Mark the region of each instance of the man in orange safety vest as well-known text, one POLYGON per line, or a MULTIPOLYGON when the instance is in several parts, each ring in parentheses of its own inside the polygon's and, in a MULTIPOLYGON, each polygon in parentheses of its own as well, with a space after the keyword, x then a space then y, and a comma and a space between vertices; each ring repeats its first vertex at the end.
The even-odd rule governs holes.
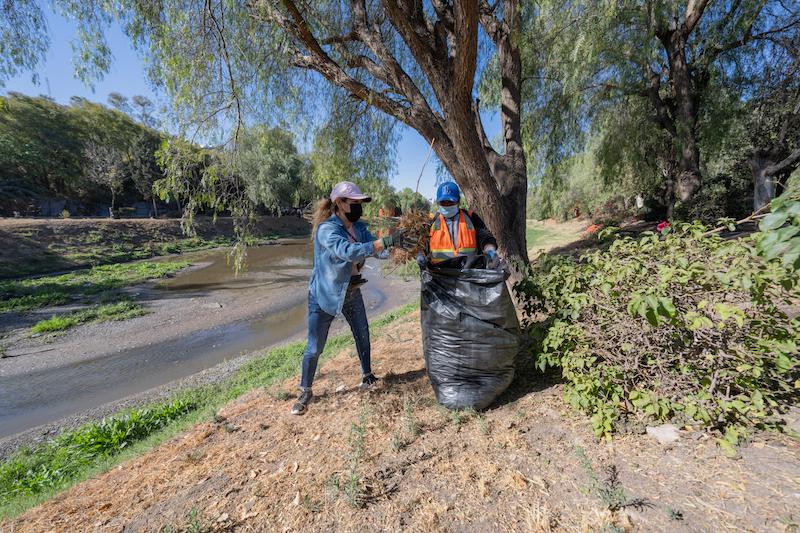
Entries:
MULTIPOLYGON (((430 255, 430 262, 435 265, 444 266, 445 262, 469 265, 481 250, 487 258, 487 268, 497 268, 499 264, 499 257, 497 253, 497 242, 479 216, 473 212, 459 209, 460 193, 458 186, 453 182, 445 182, 438 187, 436 200, 439 207, 431 226, 429 247, 430 255), (460 258, 467 258, 460 261, 455 261, 460 258)), ((422 268, 425 264, 425 258, 421 255, 416 259, 422 268)))

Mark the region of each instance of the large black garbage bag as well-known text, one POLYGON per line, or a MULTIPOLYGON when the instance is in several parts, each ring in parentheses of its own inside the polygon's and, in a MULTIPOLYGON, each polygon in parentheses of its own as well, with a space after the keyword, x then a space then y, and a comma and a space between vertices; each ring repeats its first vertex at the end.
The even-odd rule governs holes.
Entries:
POLYGON ((423 347, 427 372, 438 401, 449 409, 467 408, 484 409, 509 386, 514 377, 516 356, 519 350, 519 325, 513 304, 505 282, 509 274, 501 270, 431 268, 422 271, 421 316, 423 347))

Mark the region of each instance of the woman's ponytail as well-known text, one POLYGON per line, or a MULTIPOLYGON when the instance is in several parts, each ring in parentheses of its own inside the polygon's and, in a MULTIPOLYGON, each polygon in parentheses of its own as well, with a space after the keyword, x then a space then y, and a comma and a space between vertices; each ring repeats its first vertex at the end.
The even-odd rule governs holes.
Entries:
POLYGON ((333 215, 335 210, 334 202, 329 198, 322 198, 316 205, 312 217, 312 232, 311 234, 312 242, 315 237, 318 226, 333 215))

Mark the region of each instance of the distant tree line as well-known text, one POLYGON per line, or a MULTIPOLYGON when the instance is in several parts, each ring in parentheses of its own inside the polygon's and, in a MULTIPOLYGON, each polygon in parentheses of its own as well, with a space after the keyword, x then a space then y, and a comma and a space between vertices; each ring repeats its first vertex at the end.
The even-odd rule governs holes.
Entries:
POLYGON ((214 198, 224 198, 235 190, 246 196, 247 204, 256 206, 256 212, 279 214, 290 208, 303 208, 325 194, 337 181, 354 180, 373 193, 376 201, 367 208, 367 215, 375 215, 380 207, 429 208, 428 200, 408 188, 398 193, 387 181, 392 167, 383 154, 372 158, 353 153, 355 132, 332 124, 316 133, 311 154, 301 154, 295 145, 293 135, 285 129, 260 125, 243 129, 236 146, 206 147, 163 133, 152 102, 144 96, 127 97, 115 92, 108 96, 109 107, 74 96, 68 105, 62 105, 45 96, 30 96, 11 92, 0 100, 0 214, 25 213, 39 198, 62 198, 79 207, 77 214, 96 214, 141 201, 151 204, 151 215, 159 216, 159 201, 171 203, 175 211, 230 213, 226 206, 214 203, 214 198), (194 204, 200 191, 209 202, 201 207, 194 204))
POLYGON ((112 109, 79 97, 73 97, 68 105, 61 105, 46 96, 34 97, 12 92, 0 98, 0 187, 4 212, 41 197, 51 197, 67 199, 93 213, 101 205, 113 206, 119 201, 130 202, 138 200, 153 201, 152 183, 161 177, 155 154, 165 137, 153 127, 157 125, 152 113, 153 104, 145 97, 134 97, 140 104, 142 120, 138 120, 119 109, 112 109))

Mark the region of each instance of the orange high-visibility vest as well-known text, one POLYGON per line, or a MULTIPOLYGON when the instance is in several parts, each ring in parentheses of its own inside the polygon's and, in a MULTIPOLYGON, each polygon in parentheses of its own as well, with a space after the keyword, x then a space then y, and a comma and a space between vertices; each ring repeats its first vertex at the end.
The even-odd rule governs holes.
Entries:
POLYGON ((447 225, 444 218, 441 214, 437 217, 431 227, 430 234, 430 240, 431 262, 435 264, 456 257, 470 255, 477 253, 477 232, 470 218, 472 212, 467 213, 463 210, 459 210, 458 237, 458 249, 454 247, 447 225))

